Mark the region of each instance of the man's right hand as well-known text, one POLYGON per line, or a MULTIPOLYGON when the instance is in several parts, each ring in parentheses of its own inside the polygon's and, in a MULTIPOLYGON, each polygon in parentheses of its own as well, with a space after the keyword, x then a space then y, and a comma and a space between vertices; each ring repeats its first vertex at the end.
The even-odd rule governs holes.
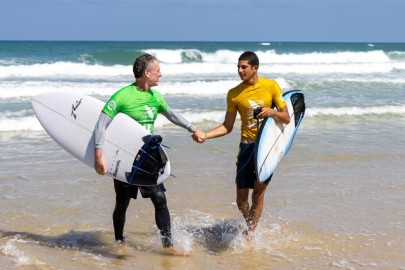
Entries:
POLYGON ((193 132, 192 136, 193 140, 199 143, 204 143, 206 141, 207 137, 206 133, 198 129, 197 129, 193 132))
POLYGON ((95 158, 94 167, 96 172, 101 175, 105 175, 107 172, 107 167, 103 156, 102 149, 100 148, 96 148, 95 151, 95 158))

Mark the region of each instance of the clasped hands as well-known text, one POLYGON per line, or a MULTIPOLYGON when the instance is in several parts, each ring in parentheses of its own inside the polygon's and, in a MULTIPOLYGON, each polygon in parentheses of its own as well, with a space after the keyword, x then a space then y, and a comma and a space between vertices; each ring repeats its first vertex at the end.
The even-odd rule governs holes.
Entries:
POLYGON ((207 135, 204 131, 197 129, 192 133, 192 136, 193 140, 197 142, 198 143, 204 143, 207 139, 207 135))

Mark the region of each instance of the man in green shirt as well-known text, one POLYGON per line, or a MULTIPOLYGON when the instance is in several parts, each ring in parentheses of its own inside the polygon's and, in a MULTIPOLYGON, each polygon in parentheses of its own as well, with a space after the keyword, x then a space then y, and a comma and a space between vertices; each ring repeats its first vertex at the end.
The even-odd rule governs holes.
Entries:
MULTIPOLYGON (((106 129, 112 120, 118 113, 122 113, 126 114, 142 125, 153 134, 154 128, 154 123, 157 117, 158 113, 161 113, 173 123, 186 129, 190 132, 194 132, 199 131, 179 114, 171 110, 161 95, 162 94, 151 88, 158 85, 159 79, 162 76, 158 60, 153 56, 148 54, 144 54, 137 58, 133 65, 133 71, 135 78, 135 82, 121 89, 113 94, 102 110, 98 122, 94 131, 95 141, 95 169, 97 173, 103 175, 107 173, 107 168, 103 154, 102 148, 106 129)), ((131 198, 136 199, 137 195, 139 189, 143 198, 150 198, 155 208, 155 218, 157 226, 161 233, 163 246, 166 253, 174 255, 188 255, 177 250, 173 245, 171 232, 170 217, 165 194, 166 189, 162 183, 156 186, 143 186, 131 185, 121 181, 114 179, 114 186, 116 194, 116 202, 113 214, 113 222, 116 241, 124 241, 123 231, 125 223, 126 213, 131 198)))

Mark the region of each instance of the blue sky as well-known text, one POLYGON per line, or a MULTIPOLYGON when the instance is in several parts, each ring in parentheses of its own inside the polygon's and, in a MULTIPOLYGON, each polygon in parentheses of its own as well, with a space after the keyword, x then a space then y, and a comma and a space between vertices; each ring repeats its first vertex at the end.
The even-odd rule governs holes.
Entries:
POLYGON ((404 21, 405 0, 0 0, 0 40, 118 40, 141 41, 310 41, 351 42, 405 42, 405 19, 404 21))

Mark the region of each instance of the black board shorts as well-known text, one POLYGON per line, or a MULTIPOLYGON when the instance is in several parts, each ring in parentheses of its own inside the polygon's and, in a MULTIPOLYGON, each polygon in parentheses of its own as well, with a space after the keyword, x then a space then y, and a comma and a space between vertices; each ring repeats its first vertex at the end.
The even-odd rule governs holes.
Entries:
MULTIPOLYGON (((237 158, 237 162, 236 164, 237 170, 235 183, 236 183, 238 189, 248 189, 246 188, 252 189, 254 188, 254 184, 257 180, 254 157, 255 143, 239 143, 239 150, 237 158)), ((267 184, 271 181, 272 175, 266 180, 262 183, 267 184)))
POLYGON ((139 189, 143 198, 148 198, 152 195, 157 192, 165 192, 166 190, 163 184, 161 184, 154 186, 143 186, 131 185, 122 181, 121 181, 114 179, 114 187, 116 195, 122 198, 131 198, 135 199, 137 198, 138 190, 139 189))

